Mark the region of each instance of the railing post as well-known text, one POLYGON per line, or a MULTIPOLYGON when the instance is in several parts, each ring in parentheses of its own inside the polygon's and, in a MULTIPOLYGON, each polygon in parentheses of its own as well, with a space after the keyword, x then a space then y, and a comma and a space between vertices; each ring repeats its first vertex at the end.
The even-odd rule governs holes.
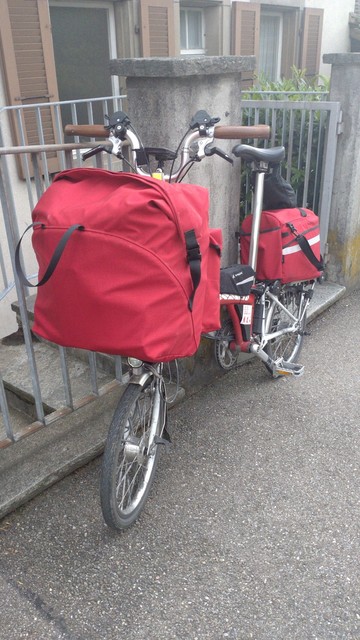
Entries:
MULTIPOLYGON (((15 248, 19 238, 19 234, 10 184, 7 165, 6 161, 6 157, 1 157, 0 176, 0 191, 3 213, 4 223, 8 239, 9 251, 11 259, 19 305, 24 337, 32 383, 38 420, 44 423, 45 419, 44 410, 41 397, 41 393, 38 374, 35 361, 31 332, 27 314, 24 288, 20 284, 16 271, 15 264, 15 248)), ((2 142, 0 131, 0 146, 2 142)))
POLYGON ((331 73, 330 100, 341 102, 343 117, 343 123, 339 132, 333 185, 328 238, 329 250, 328 275, 332 281, 342 284, 349 288, 356 288, 360 283, 360 156, 358 148, 360 125, 359 97, 360 75, 360 53, 351 53, 347 54, 326 54, 323 58, 324 62, 332 65, 331 73))

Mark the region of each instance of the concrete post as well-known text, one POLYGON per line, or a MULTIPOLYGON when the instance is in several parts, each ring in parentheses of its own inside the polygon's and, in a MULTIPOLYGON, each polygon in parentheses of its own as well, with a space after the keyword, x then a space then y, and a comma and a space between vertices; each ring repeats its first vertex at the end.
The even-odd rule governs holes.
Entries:
MULTIPOLYGON (((201 57, 119 59, 111 61, 111 74, 126 77, 128 105, 127 110, 132 122, 146 146, 164 146, 175 150, 188 127, 191 119, 197 110, 204 109, 212 116, 217 116, 221 118, 220 124, 240 124, 240 108, 241 74, 254 69, 256 59, 252 56, 203 56, 201 57)), ((210 192, 210 220, 212 227, 222 227, 224 237, 223 260, 224 267, 237 261, 237 251, 235 232, 239 225, 239 212, 240 190, 238 162, 233 169, 230 164, 214 155, 192 168, 187 178, 189 182, 196 183, 209 188, 210 192)), ((229 153, 236 142, 220 140, 215 144, 229 153)))
MULTIPOLYGON (((111 61, 111 74, 126 77, 128 105, 127 111, 132 122, 146 146, 163 146, 175 150, 196 111, 204 109, 212 116, 220 116, 222 125, 241 124, 240 113, 241 75, 243 71, 252 71, 255 66, 255 57, 223 56, 198 56, 200 57, 119 59, 111 61)), ((235 234, 239 226, 240 181, 240 162, 233 166, 218 157, 205 158, 200 164, 193 167, 187 178, 189 182, 197 183, 210 189, 210 225, 223 229, 223 267, 236 262, 238 255, 235 234)), ((181 383, 188 392, 192 392, 221 373, 214 361, 212 341, 203 339, 195 356, 180 361, 181 383)), ((236 141, 218 140, 216 144, 229 154, 236 141)))
POLYGON ((323 56, 323 61, 332 65, 331 75, 330 100, 341 102, 343 114, 343 129, 338 141, 330 216, 328 240, 329 250, 329 260, 327 270, 329 279, 352 289, 360 285, 360 158, 359 147, 360 118, 359 99, 360 75, 360 52, 350 54, 327 54, 323 56))

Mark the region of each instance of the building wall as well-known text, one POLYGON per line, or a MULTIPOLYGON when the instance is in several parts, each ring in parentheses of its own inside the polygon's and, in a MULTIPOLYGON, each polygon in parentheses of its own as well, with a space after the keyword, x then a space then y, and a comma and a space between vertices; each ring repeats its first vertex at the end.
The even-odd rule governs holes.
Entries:
MULTIPOLYGON (((322 61, 323 54, 330 53, 343 53, 350 52, 349 19, 349 14, 355 10, 355 2, 358 0, 342 0, 339 2, 336 0, 259 0, 262 7, 267 6, 276 8, 285 7, 290 7, 302 9, 308 8, 315 9, 324 9, 324 15, 322 35, 321 60, 319 71, 320 75, 330 77, 330 72, 329 65, 325 65, 322 61)), ((250 2, 253 0, 241 0, 244 2, 250 2)))
POLYGON ((320 75, 330 76, 330 69, 329 65, 322 62, 322 55, 330 53, 346 53, 350 51, 350 39, 348 22, 350 13, 355 11, 355 0, 341 0, 341 2, 328 0, 305 0, 305 6, 311 8, 324 8, 324 15, 321 62, 319 71, 320 75))

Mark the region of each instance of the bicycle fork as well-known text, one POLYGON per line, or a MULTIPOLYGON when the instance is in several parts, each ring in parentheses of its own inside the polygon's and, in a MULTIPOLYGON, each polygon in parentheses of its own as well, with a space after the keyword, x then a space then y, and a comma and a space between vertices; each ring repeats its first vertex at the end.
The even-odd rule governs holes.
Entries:
POLYGON ((148 394, 152 403, 150 407, 151 415, 151 422, 149 431, 147 434, 147 440, 146 455, 154 455, 157 445, 164 445, 166 451, 169 451, 171 442, 169 434, 167 430, 167 405, 165 385, 162 374, 163 368, 163 363, 149 364, 135 358, 128 358, 128 363, 131 370, 131 376, 128 384, 139 385, 143 387, 154 385, 153 392, 148 394), (159 434, 157 434, 158 424, 160 424, 159 434))

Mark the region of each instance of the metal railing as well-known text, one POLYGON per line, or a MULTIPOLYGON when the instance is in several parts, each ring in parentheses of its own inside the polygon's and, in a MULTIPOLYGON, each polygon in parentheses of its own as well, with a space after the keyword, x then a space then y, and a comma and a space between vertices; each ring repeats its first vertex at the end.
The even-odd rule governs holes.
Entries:
POLYGON ((265 96, 269 99, 275 97, 277 100, 280 95, 284 99, 292 99, 301 97, 302 100, 307 99, 311 96, 313 100, 314 99, 325 101, 329 96, 329 92, 325 90, 323 91, 316 90, 300 91, 294 90, 290 91, 284 90, 244 90, 244 99, 255 99, 254 96, 258 96, 263 100, 265 96))
MULTIPOLYGON (((6 193, 0 190, 1 204, 10 200, 10 207, 14 212, 21 206, 23 215, 32 211, 39 196, 50 184, 53 172, 67 168, 71 159, 72 166, 81 166, 80 149, 85 149, 84 145, 78 146, 73 144, 67 147, 63 146, 64 138, 63 129, 66 124, 96 124, 104 122, 105 116, 123 108, 123 102, 127 96, 121 95, 85 100, 79 100, 0 107, 0 148, 10 147, 13 143, 13 132, 16 132, 18 144, 9 155, 16 155, 21 158, 21 166, 14 161, 2 166, 3 172, 7 171, 9 178, 14 188, 6 193), (32 125, 36 127, 28 133, 26 115, 32 113, 32 125), (29 145, 28 137, 30 136, 33 153, 25 154, 22 148, 29 145), (46 152, 45 147, 50 136, 52 147, 46 152), (19 189, 24 196, 19 206, 20 197, 16 195, 19 189), (49 137, 49 120, 52 124, 52 131, 49 137), (54 154, 56 158, 56 165, 54 170, 54 154), (16 178, 19 174, 21 181, 17 182, 16 178), (26 187, 26 199, 24 191, 26 187)), ((8 294, 15 285, 11 272, 10 258, 2 240, 4 236, 0 225, 0 301, 8 294)), ((106 169, 114 169, 114 158, 108 155, 106 169)), ((18 226, 17 216, 15 214, 11 224, 18 226)), ((81 142, 77 136, 75 143, 81 142)))
MULTIPOLYGON (((342 115, 340 103, 325 101, 301 101, 265 99, 261 100, 243 100, 241 104, 242 114, 242 124, 252 124, 265 123, 271 126, 271 139, 264 142, 265 146, 284 145, 286 150, 286 156, 283 168, 286 180, 291 183, 296 192, 298 206, 307 207, 315 211, 320 217, 320 230, 323 255, 326 250, 337 143, 337 137, 341 130, 342 115)), ((242 202, 242 215, 248 214, 251 204, 248 199, 242 202)), ((244 193, 250 192, 244 175, 244 193)))
MULTIPOLYGON (((33 299, 18 281, 14 263, 14 252, 21 233, 31 219, 31 211, 39 198, 52 181, 55 157, 58 171, 81 165, 80 150, 99 144, 93 141, 52 144, 42 143, 45 139, 41 116, 45 109, 53 109, 53 120, 59 130, 64 125, 61 108, 65 105, 70 107, 71 123, 78 124, 77 108, 84 100, 68 103, 54 103, 50 105, 32 105, 28 107, 6 107, 0 110, 0 198, 3 216, 0 222, 0 299, 0 304, 17 310, 19 330, 0 342, 0 448, 5 447, 52 423, 124 382, 128 378, 123 373, 121 358, 86 352, 75 351, 36 341, 31 331, 31 318, 33 299), (23 110, 32 108, 37 114, 37 133, 39 141, 38 145, 4 146, 8 138, 11 124, 8 115, 15 117, 22 142, 26 143, 26 132, 23 128, 25 122, 23 110), (21 158, 22 162, 19 176, 16 158, 21 158)), ((88 123, 94 123, 92 102, 96 103, 104 114, 122 108, 122 96, 85 101, 88 123)), ((117 161, 106 155, 106 168, 117 169, 117 161)), ((103 155, 87 162, 103 167, 103 155)), ((30 272, 29 278, 36 276, 30 272)))
MULTIPOLYGON (((123 96, 94 100, 0 108, 0 198, 3 214, 0 224, 0 327, 4 309, 16 308, 23 337, 19 344, 0 344, 0 447, 6 446, 44 426, 48 425, 126 379, 120 358, 110 360, 101 354, 76 353, 75 366, 72 351, 34 342, 29 317, 30 298, 27 291, 17 283, 14 266, 14 249, 20 234, 29 223, 31 211, 38 199, 51 182, 55 165, 57 170, 81 165, 80 150, 97 144, 77 139, 70 143, 62 143, 63 124, 80 122, 78 107, 82 106, 81 123, 98 123, 105 114, 122 108, 123 96), (27 147, 24 111, 33 108, 37 125, 37 143, 27 147), (47 145, 42 115, 46 109, 52 110, 52 120, 58 143, 47 145), (52 366, 51 377, 55 379, 57 390, 61 389, 60 398, 49 399, 47 393, 48 366, 52 366), (10 145, 10 117, 15 120, 22 145, 15 147, 10 145), (26 416, 20 424, 15 423, 13 405, 26 416), (48 349, 51 365, 44 365, 44 348, 48 349), (14 363, 17 357, 23 368, 16 373, 14 363), (27 386, 18 392, 19 383, 26 378, 27 386), (75 385, 81 377, 80 392, 75 385), (16 158, 22 158, 21 167, 16 162, 16 158), (10 353, 10 366, 5 358, 10 353)), ((272 133, 269 145, 284 144, 287 153, 286 178, 293 182, 295 168, 302 176, 300 205, 308 205, 319 213, 323 250, 326 245, 337 137, 341 120, 341 111, 339 103, 283 100, 243 100, 242 105, 242 124, 270 124, 272 133), (316 195, 318 206, 309 197, 310 193, 316 195)), ((106 168, 116 169, 111 156, 106 155, 106 168)), ((104 160, 101 154, 89 161, 96 166, 104 160)), ((29 266, 28 277, 35 277, 37 266, 29 266)))

